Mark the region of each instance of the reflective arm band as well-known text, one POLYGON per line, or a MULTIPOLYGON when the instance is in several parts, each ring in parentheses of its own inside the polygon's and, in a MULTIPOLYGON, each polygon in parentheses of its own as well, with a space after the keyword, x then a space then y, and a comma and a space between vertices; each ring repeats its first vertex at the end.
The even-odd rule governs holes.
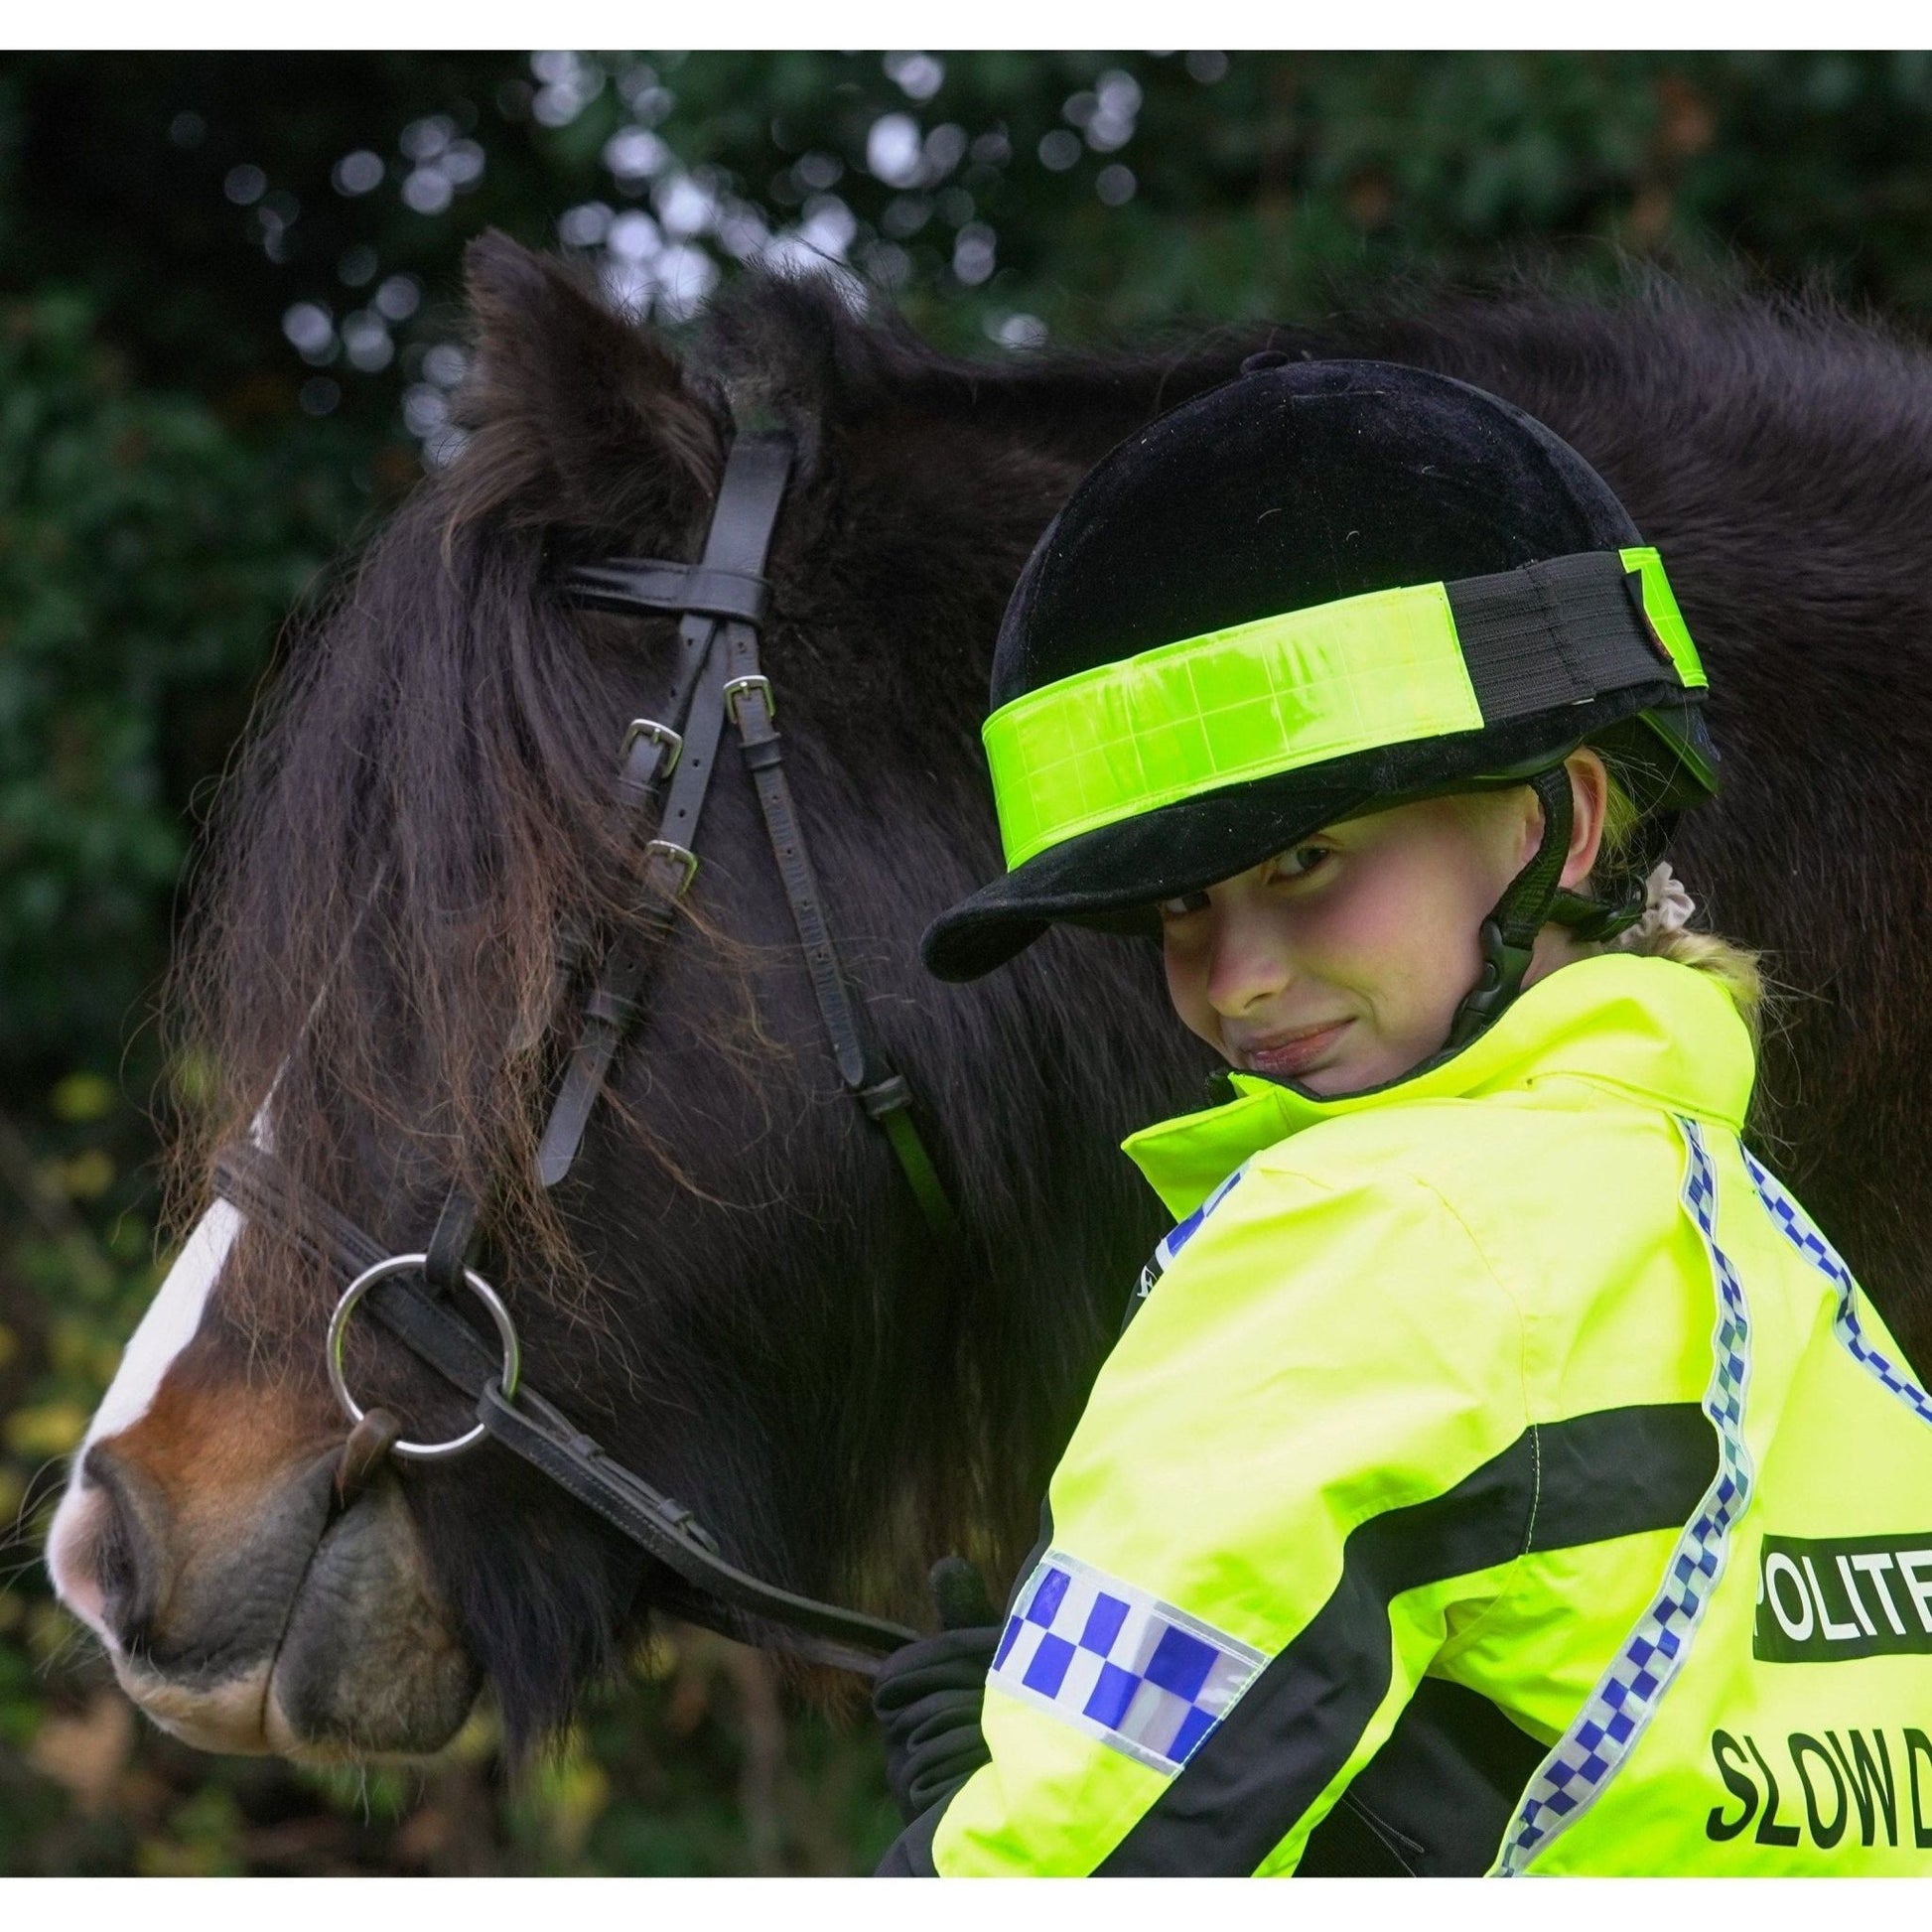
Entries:
POLYGON ((1640 684, 1703 685, 1705 678, 1655 550, 1569 557, 1492 577, 1376 592, 1243 623, 1095 667, 1022 696, 994 712, 983 728, 1009 869, 1086 831, 1208 791, 1389 746, 1457 734, 1640 684), (1626 575, 1641 581, 1642 617, 1626 575))

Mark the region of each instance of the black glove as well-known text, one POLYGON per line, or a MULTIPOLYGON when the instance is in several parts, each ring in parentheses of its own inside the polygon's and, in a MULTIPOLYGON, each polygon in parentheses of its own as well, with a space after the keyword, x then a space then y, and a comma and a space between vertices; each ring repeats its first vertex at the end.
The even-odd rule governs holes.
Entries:
POLYGON ((907 1823, 946 1800, 990 1757, 980 1724, 986 1679, 1004 1626, 976 1569, 963 1559, 948 1556, 934 1566, 929 1582, 943 1628, 939 1634, 914 1640, 884 1662, 874 1683, 873 1702, 885 1734, 889 1785, 907 1823))

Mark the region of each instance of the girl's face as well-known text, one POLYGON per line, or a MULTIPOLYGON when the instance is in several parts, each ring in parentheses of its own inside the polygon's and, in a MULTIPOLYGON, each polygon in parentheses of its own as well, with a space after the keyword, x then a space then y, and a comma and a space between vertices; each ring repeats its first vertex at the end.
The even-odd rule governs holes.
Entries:
MULTIPOLYGON (((1480 975, 1479 927, 1508 884, 1534 853, 1541 833, 1541 808, 1527 785, 1494 792, 1453 794, 1344 821, 1254 869, 1160 906, 1169 991, 1180 1020, 1240 1069, 1295 1080, 1318 1095, 1340 1095, 1391 1081, 1443 1048, 1456 1008, 1480 975)), ((1600 841, 1606 773, 1596 754, 1584 750, 1568 760, 1576 811, 1563 885, 1574 888, 1587 880, 1600 841)), ((1584 948, 1560 928, 1544 929, 1525 983, 1581 954, 1584 948)))

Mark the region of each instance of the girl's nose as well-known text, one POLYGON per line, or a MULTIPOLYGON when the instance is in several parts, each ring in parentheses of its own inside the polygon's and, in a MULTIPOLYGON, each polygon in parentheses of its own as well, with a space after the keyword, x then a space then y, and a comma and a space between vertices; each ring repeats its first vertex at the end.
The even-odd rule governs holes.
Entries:
POLYGON ((1239 1018, 1282 992, 1293 978, 1291 962, 1266 921, 1255 918, 1239 905, 1222 908, 1215 922, 1206 986, 1207 997, 1216 1012, 1227 1018, 1239 1018))

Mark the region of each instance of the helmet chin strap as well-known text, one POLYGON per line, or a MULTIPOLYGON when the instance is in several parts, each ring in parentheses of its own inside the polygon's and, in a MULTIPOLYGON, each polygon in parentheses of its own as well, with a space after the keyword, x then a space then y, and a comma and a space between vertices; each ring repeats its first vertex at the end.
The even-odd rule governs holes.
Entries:
POLYGON ((1538 933, 1550 919, 1561 892, 1560 879, 1569 851, 1573 822, 1573 796, 1568 769, 1560 763, 1528 780, 1543 808, 1543 831, 1536 853, 1513 879, 1479 929, 1483 966, 1476 983, 1457 1008, 1447 1039, 1446 1054, 1457 1051, 1484 1031, 1519 996, 1538 933))

